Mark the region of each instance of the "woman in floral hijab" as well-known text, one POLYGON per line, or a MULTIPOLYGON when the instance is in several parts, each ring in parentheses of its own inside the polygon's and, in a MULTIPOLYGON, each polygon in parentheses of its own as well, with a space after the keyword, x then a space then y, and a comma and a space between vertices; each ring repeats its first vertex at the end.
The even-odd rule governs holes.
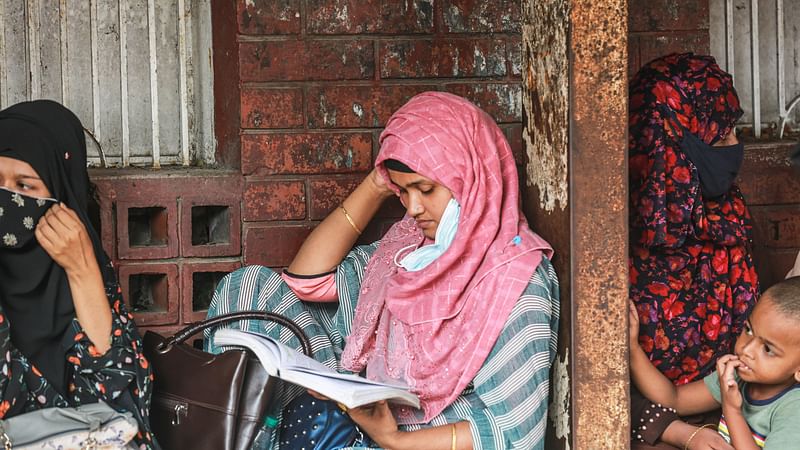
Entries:
MULTIPOLYGON (((742 113, 731 76, 720 69, 712 57, 688 53, 663 57, 647 63, 630 82, 629 162, 630 194, 630 296, 637 309, 641 325, 640 343, 654 365, 678 386, 699 379, 713 371, 717 357, 730 352, 747 316, 757 300, 759 289, 751 254, 751 219, 739 188, 733 183, 743 159, 743 146, 735 137, 735 123, 742 113)), ((633 402, 634 437, 652 442, 665 427, 640 427, 650 419, 638 415, 665 411, 633 402)))

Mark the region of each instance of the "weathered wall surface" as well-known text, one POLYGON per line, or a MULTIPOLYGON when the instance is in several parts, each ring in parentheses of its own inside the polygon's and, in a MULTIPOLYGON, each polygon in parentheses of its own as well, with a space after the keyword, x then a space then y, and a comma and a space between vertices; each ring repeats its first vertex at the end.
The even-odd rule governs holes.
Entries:
POLYGON ((552 373, 551 421, 548 433, 548 448, 626 448, 627 429, 618 425, 627 422, 627 360, 625 330, 617 325, 626 321, 627 275, 618 269, 627 262, 627 151, 627 75, 632 75, 641 64, 665 53, 691 51, 702 54, 708 51, 708 4, 683 0, 580 1, 576 0, 548 1, 523 1, 523 134, 528 155, 526 211, 536 227, 556 248, 555 264, 562 285, 562 319, 558 360, 552 373), (598 385, 605 386, 601 394, 596 391, 598 385))
POLYGON ((700 54, 709 54, 709 10, 708 0, 630 0, 628 21, 629 31, 629 74, 632 75, 643 64, 657 57, 671 53, 690 51, 700 54))
POLYGON ((753 218, 754 232, 753 252, 755 257, 755 263, 762 291, 784 278, 793 265, 800 250, 800 169, 790 166, 789 156, 796 144, 795 142, 782 142, 746 143, 745 160, 738 182, 753 218))

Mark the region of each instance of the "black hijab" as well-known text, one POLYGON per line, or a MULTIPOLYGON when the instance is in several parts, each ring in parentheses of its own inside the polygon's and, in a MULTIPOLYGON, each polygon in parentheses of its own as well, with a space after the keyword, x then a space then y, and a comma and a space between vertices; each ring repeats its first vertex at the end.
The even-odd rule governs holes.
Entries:
MULTIPOLYGON (((12 344, 26 355, 58 391, 64 395, 68 375, 66 353, 73 343, 67 334, 75 311, 66 273, 44 250, 35 239, 22 248, 0 250, 0 302, 9 320, 12 344)), ((50 100, 39 100, 16 104, 0 112, 0 155, 23 161, 32 166, 49 190, 53 197, 75 211, 86 227, 105 280, 108 280, 108 259, 103 251, 98 235, 92 227, 87 214, 88 195, 90 186, 86 165, 86 148, 82 125, 77 117, 64 106, 50 100)))

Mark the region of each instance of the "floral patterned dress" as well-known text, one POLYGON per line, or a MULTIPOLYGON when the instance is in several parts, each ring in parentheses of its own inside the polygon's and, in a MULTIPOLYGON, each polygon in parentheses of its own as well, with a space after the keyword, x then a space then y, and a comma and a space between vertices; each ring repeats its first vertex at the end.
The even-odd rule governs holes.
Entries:
POLYGON ((678 146, 684 129, 688 130, 709 145, 727 136, 742 113, 730 75, 722 71, 711 57, 683 54, 664 57, 646 64, 630 82, 629 176, 630 186, 630 295, 638 310, 641 325, 640 343, 656 367, 677 385, 701 379, 713 370, 717 357, 730 352, 747 316, 757 300, 759 289, 750 251, 752 230, 751 218, 739 188, 735 185, 725 194, 712 200, 703 197, 696 168, 678 146))
POLYGON ((68 393, 66 397, 57 392, 42 374, 14 345, 10 337, 9 322, 0 305, 0 345, 4 356, 0 364, 0 419, 40 408, 76 406, 102 400, 116 409, 132 412, 139 424, 139 432, 134 440, 140 449, 157 448, 149 424, 149 413, 151 389, 153 376, 147 360, 143 357, 141 340, 131 315, 126 309, 122 301, 121 290, 116 280, 106 281, 105 289, 112 310, 112 329, 111 348, 104 354, 99 354, 75 318, 63 339, 63 345, 68 348, 66 362, 69 374, 68 393))

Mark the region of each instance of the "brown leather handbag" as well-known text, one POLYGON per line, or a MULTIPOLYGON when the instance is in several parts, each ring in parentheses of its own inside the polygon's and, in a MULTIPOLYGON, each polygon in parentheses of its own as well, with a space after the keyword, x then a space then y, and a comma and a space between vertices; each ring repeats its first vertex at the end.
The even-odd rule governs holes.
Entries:
POLYGON ((150 331, 144 335, 144 354, 152 366, 155 377, 150 417, 152 429, 159 443, 165 450, 202 449, 225 450, 249 450, 262 417, 274 395, 278 380, 268 376, 258 359, 245 350, 230 350, 220 354, 210 354, 184 343, 188 338, 208 328, 240 320, 264 320, 276 322, 289 329, 299 340, 305 355, 312 355, 310 342, 299 326, 285 316, 263 311, 242 311, 219 316, 191 324, 169 338, 150 331))

